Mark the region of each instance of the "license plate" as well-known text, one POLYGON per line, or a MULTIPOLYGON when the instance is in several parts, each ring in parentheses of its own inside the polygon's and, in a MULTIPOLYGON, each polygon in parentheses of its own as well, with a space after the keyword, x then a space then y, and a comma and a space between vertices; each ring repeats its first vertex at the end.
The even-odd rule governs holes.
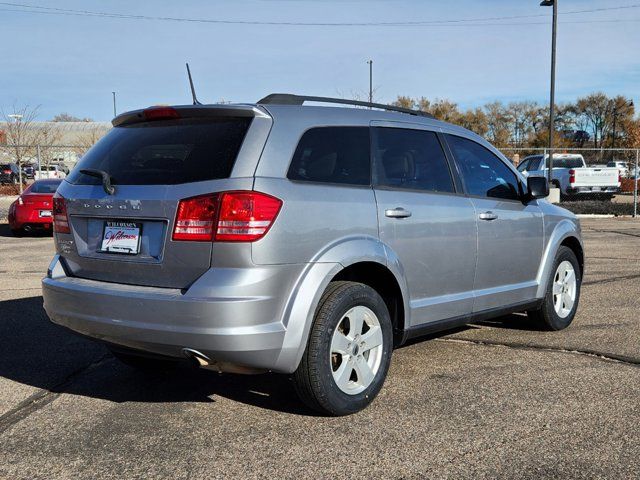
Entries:
POLYGON ((39 216, 40 218, 47 217, 51 217, 52 215, 52 211, 50 210, 40 210, 39 212, 39 216))
POLYGON ((595 192, 597 191, 601 191, 601 187, 592 187, 592 189, 591 190, 595 192))
POLYGON ((108 253, 116 253, 134 255, 139 253, 140 240, 141 224, 133 222, 121 221, 105 221, 101 246, 101 252, 108 253))

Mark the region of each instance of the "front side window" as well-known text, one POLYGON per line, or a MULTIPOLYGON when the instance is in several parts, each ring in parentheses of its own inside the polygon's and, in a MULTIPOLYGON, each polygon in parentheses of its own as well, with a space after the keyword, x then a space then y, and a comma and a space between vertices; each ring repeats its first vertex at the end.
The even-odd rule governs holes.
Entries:
POLYGON ((300 140, 291 162, 287 177, 292 180, 339 184, 370 185, 370 140, 368 127, 318 127, 306 131, 300 140))
POLYGON ((445 155, 436 133, 429 131, 394 128, 374 128, 374 156, 376 168, 376 184, 391 187, 450 193, 454 191, 453 181, 445 155))
POLYGON ((531 159, 526 159, 528 160, 525 160, 517 166, 517 170, 521 172, 528 171, 531 161, 531 159))
POLYGON ((481 145, 469 139, 452 135, 447 135, 448 141, 459 165, 462 177, 468 194, 476 196, 515 200, 519 199, 519 189, 516 175, 497 156, 481 145))

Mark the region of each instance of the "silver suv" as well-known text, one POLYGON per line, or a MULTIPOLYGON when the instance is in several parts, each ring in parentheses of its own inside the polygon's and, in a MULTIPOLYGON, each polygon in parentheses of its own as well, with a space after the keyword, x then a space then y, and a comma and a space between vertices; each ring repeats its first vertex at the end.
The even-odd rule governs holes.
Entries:
POLYGON ((569 212, 543 200, 548 190, 545 178, 524 178, 499 151, 470 131, 434 119, 426 113, 372 104, 359 108, 302 105, 306 100, 337 102, 333 99, 273 94, 255 104, 155 107, 122 114, 113 120, 114 128, 85 155, 58 189, 54 202, 55 256, 43 281, 44 307, 53 322, 105 343, 116 357, 132 365, 145 366, 185 357, 202 368, 245 373, 272 371, 292 375, 298 394, 307 405, 325 414, 342 415, 362 410, 376 397, 387 375, 393 348, 417 336, 508 313, 524 311, 553 331, 569 326, 578 306, 584 258, 578 220, 569 212))

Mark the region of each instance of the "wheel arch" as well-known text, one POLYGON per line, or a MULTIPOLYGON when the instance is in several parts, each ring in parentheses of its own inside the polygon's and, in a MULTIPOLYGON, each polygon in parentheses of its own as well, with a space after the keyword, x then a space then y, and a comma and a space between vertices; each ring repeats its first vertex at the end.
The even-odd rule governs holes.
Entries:
POLYGON ((561 246, 566 246, 574 251, 580 265, 581 275, 584 275, 584 247, 582 242, 578 225, 575 222, 568 219, 562 219, 555 227, 550 235, 543 253, 541 264, 537 276, 538 288, 536 298, 543 298, 546 291, 551 269, 558 250, 561 246))
POLYGON ((408 324, 409 307, 406 283, 397 262, 391 261, 387 255, 388 251, 378 238, 361 236, 341 239, 325 249, 310 262, 301 275, 288 299, 282 321, 287 331, 280 356, 277 361, 277 371, 292 373, 297 368, 306 347, 310 330, 320 298, 331 281, 338 280, 356 281, 369 285, 379 293, 389 308, 394 328, 394 340, 401 338, 404 326, 408 324))

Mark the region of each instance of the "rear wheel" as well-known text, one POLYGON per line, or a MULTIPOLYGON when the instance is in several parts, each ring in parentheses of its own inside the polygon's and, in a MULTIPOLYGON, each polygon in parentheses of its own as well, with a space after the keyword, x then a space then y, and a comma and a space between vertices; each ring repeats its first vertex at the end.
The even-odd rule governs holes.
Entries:
POLYGON ((392 326, 388 310, 381 296, 370 287, 361 283, 340 281, 331 283, 321 298, 310 334, 308 344, 300 364, 293 377, 296 390, 302 401, 313 409, 324 414, 339 416, 358 412, 370 404, 382 388, 389 367, 392 351, 392 326))
POLYGON ((561 246, 556 255, 551 275, 548 281, 547 291, 542 304, 540 308, 527 312, 529 317, 535 320, 550 330, 562 330, 570 325, 575 315, 579 301, 581 282, 581 270, 577 259, 573 251, 569 247, 561 246))

